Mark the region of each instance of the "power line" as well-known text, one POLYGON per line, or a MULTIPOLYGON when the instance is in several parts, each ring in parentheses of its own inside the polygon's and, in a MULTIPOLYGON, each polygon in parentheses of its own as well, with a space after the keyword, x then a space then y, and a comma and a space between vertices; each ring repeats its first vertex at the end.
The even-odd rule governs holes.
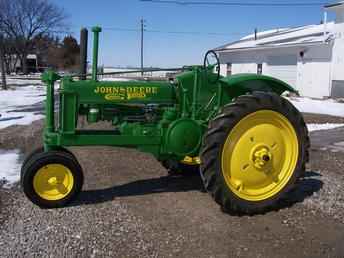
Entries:
MULTIPOLYGON (((101 28, 104 30, 115 31, 121 31, 136 32, 140 32, 140 29, 131 28, 127 28, 113 27, 105 27, 101 28)), ((91 26, 87 27, 90 28, 91 28, 91 26)))
POLYGON ((238 35, 244 35, 247 33, 237 32, 226 33, 218 32, 206 32, 188 31, 170 31, 152 30, 147 30, 147 32, 153 33, 157 33, 174 34, 179 34, 196 35, 217 35, 221 36, 238 35))
MULTIPOLYGON (((146 25, 145 24, 144 32, 151 33, 172 34, 199 35, 228 36, 240 36, 249 34, 252 32, 222 32, 192 31, 188 31, 160 30, 146 29, 146 25)), ((141 28, 135 28, 115 27, 102 27, 102 30, 107 31, 129 32, 134 32, 141 33, 141 28)), ((92 26, 82 26, 88 29, 92 29, 92 26)), ((73 26, 73 28, 80 28, 77 26, 73 26)))
POLYGON ((200 6, 204 5, 223 6, 227 6, 248 7, 297 7, 318 6, 322 6, 328 4, 324 2, 294 2, 296 3, 288 2, 279 3, 273 2, 245 2, 213 1, 191 1, 169 0, 139 0, 142 2, 164 4, 170 4, 187 6, 196 5, 200 6))
MULTIPOLYGON (((246 35, 250 33, 236 32, 227 32, 229 33, 223 32, 211 32, 191 31, 170 31, 158 30, 154 30, 144 29, 145 32, 150 33, 172 34, 197 35, 204 35, 223 36, 235 36, 246 35)), ((129 28, 109 27, 105 27, 102 29, 106 31, 133 32, 141 32, 141 29, 129 28)), ((91 27, 86 27, 89 28, 91 27)))

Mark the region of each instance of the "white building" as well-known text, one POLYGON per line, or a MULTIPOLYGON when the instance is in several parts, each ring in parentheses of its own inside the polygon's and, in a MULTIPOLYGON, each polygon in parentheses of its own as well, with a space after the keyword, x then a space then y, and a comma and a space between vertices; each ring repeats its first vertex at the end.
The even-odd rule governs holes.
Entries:
POLYGON ((326 6, 325 5, 324 23, 319 25, 312 25, 294 28, 288 28, 278 29, 256 33, 245 37, 238 41, 219 47, 215 49, 219 54, 221 65, 221 74, 225 76, 227 75, 241 73, 255 73, 269 75, 280 79, 288 83, 296 89, 301 95, 318 98, 329 97, 344 97, 344 1, 326 6), (327 22, 327 11, 334 11, 337 19, 333 22, 327 22))

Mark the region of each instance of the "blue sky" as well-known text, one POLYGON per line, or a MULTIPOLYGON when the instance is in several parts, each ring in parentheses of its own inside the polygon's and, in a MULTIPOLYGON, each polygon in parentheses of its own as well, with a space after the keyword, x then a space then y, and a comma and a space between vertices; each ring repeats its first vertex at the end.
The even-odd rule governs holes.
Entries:
MULTIPOLYGON (((50 0, 64 8, 69 17, 70 29, 75 37, 79 38, 79 27, 98 25, 105 27, 114 27, 134 29, 139 29, 141 17, 145 18, 148 30, 171 31, 189 31, 205 33, 198 35, 170 34, 145 32, 145 66, 176 67, 183 65, 200 63, 206 50, 225 44, 253 32, 256 26, 259 30, 319 23, 323 16, 323 7, 245 7, 213 6, 187 6, 147 3, 136 0, 50 0), (228 33, 228 35, 207 35, 208 32, 228 33)), ((105 30, 100 35, 100 63, 109 66, 139 66, 140 62, 140 32, 115 31, 105 30)), ((316 2, 313 0, 304 0, 301 2, 316 2)), ((260 2, 256 0, 249 1, 244 2, 260 2)), ((298 1, 290 0, 285 2, 298 1)), ((271 2, 280 2, 276 0, 271 2)))

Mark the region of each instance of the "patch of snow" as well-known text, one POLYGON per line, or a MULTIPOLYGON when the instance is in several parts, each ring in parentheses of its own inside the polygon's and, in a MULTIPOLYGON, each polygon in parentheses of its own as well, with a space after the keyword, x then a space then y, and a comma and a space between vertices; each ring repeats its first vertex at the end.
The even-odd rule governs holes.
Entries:
POLYGON ((336 101, 332 99, 324 100, 318 100, 302 97, 301 98, 297 97, 292 97, 294 98, 288 98, 288 99, 300 112, 307 113, 321 114, 328 115, 336 116, 340 117, 344 117, 344 103, 336 102, 336 101))
POLYGON ((36 114, 29 112, 15 112, 11 113, 5 113, 5 115, 0 117, 0 129, 1 129, 14 125, 28 125, 37 120, 44 118, 44 116, 40 114, 36 114), (10 114, 12 115, 7 115, 10 114))
POLYGON ((6 183, 2 186, 5 188, 9 188, 12 187, 14 183, 18 182, 20 180, 20 176, 21 162, 19 162, 20 158, 20 154, 19 150, 6 151, 0 150, 0 181, 4 181, 6 183))
MULTIPOLYGON (((0 129, 16 124, 21 125, 26 125, 31 123, 44 117, 40 114, 36 114, 32 111, 28 112, 21 111, 21 109, 29 107, 36 103, 43 101, 45 97, 45 87, 41 85, 36 86, 30 85, 32 86, 20 86, 8 89, 9 90, 0 90, 0 129)), ((30 81, 26 81, 26 83, 30 83, 30 81)))
MULTIPOLYGON (((20 79, 13 77, 8 77, 7 80, 7 84, 10 85, 24 85, 22 86, 29 85, 43 85, 42 81, 38 78, 40 77, 32 77, 32 79, 29 77, 28 77, 25 79, 20 79)), ((21 77, 24 78, 26 77, 21 77)))
POLYGON ((43 100, 44 99, 45 91, 45 87, 41 86, 27 86, 25 87, 16 87, 13 89, 4 90, 0 90, 0 110, 8 109, 13 108, 20 106, 27 105, 31 105, 38 102, 43 100))
POLYGON ((307 124, 307 127, 309 132, 323 130, 327 130, 334 129, 340 127, 344 127, 344 124, 324 123, 326 124, 307 124))
POLYGON ((114 78, 108 77, 110 78, 105 78, 99 79, 102 81, 133 81, 131 79, 123 78, 114 78))
POLYGON ((141 68, 122 68, 108 67, 104 67, 104 73, 119 72, 135 71, 139 70, 141 68))

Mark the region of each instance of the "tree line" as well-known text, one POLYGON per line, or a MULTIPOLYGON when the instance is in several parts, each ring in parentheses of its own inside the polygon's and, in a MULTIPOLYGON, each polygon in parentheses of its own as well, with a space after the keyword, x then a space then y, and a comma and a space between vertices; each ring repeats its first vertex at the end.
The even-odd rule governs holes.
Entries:
POLYGON ((0 54, 1 64, 0 68, 6 72, 4 73, 18 72, 18 66, 24 75, 33 70, 28 61, 28 56, 34 54, 37 58, 38 66, 43 69, 47 67, 51 68, 68 70, 77 68, 79 61, 79 53, 80 49, 77 40, 71 35, 60 39, 61 32, 67 30, 67 26, 66 22, 68 18, 63 9, 48 0, 0 0, 0 54))

